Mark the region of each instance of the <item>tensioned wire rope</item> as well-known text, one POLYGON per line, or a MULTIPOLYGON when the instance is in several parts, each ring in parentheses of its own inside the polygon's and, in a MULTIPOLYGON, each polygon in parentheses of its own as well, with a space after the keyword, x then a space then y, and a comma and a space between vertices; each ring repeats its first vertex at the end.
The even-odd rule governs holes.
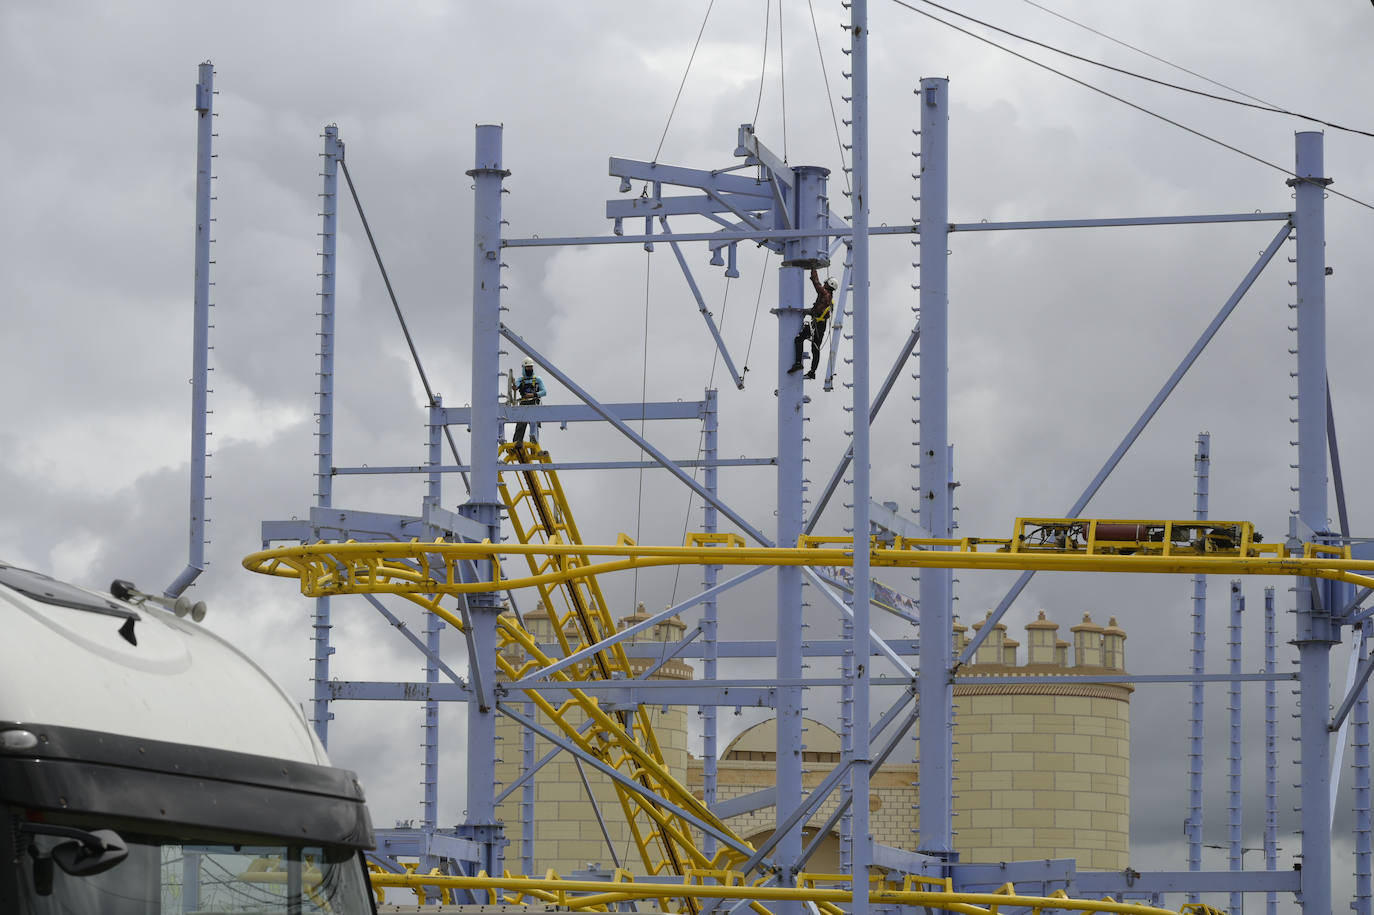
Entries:
MULTIPOLYGON (((657 162, 684 90, 713 8, 715 0, 710 0, 705 13, 659 140, 651 161, 657 162)), ((641 404, 640 437, 644 437, 647 407, 646 403, 648 331, 650 300, 650 273, 652 262, 652 249, 646 244, 645 277, 643 362, 641 384, 641 404)), ((636 543, 641 539, 643 499, 643 467, 639 467, 636 513, 636 543)), ((639 576, 637 568, 633 577, 632 600, 632 611, 637 611, 639 576)), ((644 186, 644 194, 649 189, 647 180, 644 186)), ((640 448, 640 461, 644 456, 644 450, 640 448)))
MULTIPOLYGON (((1293 171, 1139 104, 1130 101, 1122 97, 955 24, 942 19, 903 0, 890 0, 894 4, 977 40, 1042 69, 1213 144, 1293 178, 1298 178, 1293 171)), ((1059 54, 1164 87, 1233 105, 1297 117, 1337 129, 1364 135, 1373 134, 1282 109, 1244 102, 1158 80, 1082 57, 993 25, 929 0, 919 1, 955 16, 1059 54)), ((1374 205, 1327 187, 1326 193, 1342 198, 1365 208, 1374 209, 1374 205)))
MULTIPOLYGON (((844 145, 839 128, 838 118, 830 85, 812 0, 808 0, 808 7, 820 65, 841 164, 845 165, 844 145)), ((753 122, 757 123, 766 82, 768 50, 771 37, 771 0, 765 4, 764 38, 759 83, 753 122)), ((754 315, 744 361, 743 375, 747 376, 748 362, 752 349, 768 266, 765 261, 757 294, 754 315)), ((686 537, 695 500, 695 493, 688 491, 682 537, 686 537)), ((781 9, 780 8, 779 28, 780 84, 785 88, 785 59, 783 53, 781 9)), ((721 327, 723 332, 728 305, 730 285, 727 277, 721 308, 722 312, 721 327)), ((707 388, 713 384, 719 353, 713 352, 712 366, 708 376, 707 388)), ((786 158, 786 106, 785 89, 782 88, 782 99, 784 134, 784 158, 786 158)), ((675 573, 670 604, 675 603, 681 572, 680 567, 675 573)), ((697 459, 701 459, 704 453, 704 429, 699 433, 697 459)), ((851 190, 849 171, 847 167, 841 167, 847 192, 851 190)), ((697 479, 700 467, 693 469, 693 480, 697 479)))
MULTIPOLYGON (((344 158, 340 157, 338 162, 347 184, 352 199, 381 275, 394 311, 406 341, 430 407, 437 406, 437 400, 422 364, 418 351, 390 279, 344 158)), ((446 424, 443 430, 455 463, 461 466, 462 460, 451 431, 446 424)), ((507 592, 507 599, 517 618, 523 620, 513 592, 507 592)), ((471 495, 471 489, 468 473, 459 471, 466 491, 471 495)))
MULTIPOLYGON (((403 314, 378 247, 353 182, 345 159, 341 156, 338 163, 343 173, 352 199, 373 254, 394 311, 399 323, 427 398, 428 407, 438 406, 436 398, 420 359, 413 337, 403 314)), ((451 431, 448 427, 444 425, 444 433, 456 463, 461 465, 462 461, 451 431)), ((468 475, 464 471, 461 475, 466 490, 471 492, 468 475)))
POLYGON ((1291 110, 1211 78, 1084 24, 1031 0, 1022 0, 1027 4, 1089 32, 1167 66, 1223 89, 1251 100, 1252 104, 1163 81, 1078 55, 978 20, 956 11, 940 7, 948 12, 1005 34, 1083 62, 1164 87, 1191 94, 1272 113, 1280 113, 1347 132, 1374 137, 1374 132, 1348 127, 1323 119, 1291 110))
MULTIPOLYGON (((771 18, 772 0, 765 1, 765 17, 758 92, 756 96, 756 105, 751 123, 757 125, 767 78, 768 51, 771 38, 771 18)), ((752 324, 743 362, 742 378, 747 378, 748 363, 756 330, 763 289, 767 274, 766 261, 762 271, 752 324)), ((695 493, 689 490, 684 515, 682 539, 686 538, 695 501, 695 493)), ((727 277, 722 299, 720 329, 723 333, 727 312, 731 278, 727 277)), ((708 376, 707 389, 713 385, 719 357, 718 349, 713 351, 712 363, 708 376)), ((780 71, 785 70, 785 60, 783 56, 781 6, 779 2, 779 43, 780 71)), ((669 605, 675 603, 680 580, 681 567, 675 570, 669 605)), ((703 458, 705 429, 701 429, 698 436, 697 461, 703 458)), ((784 159, 786 156, 786 105, 784 88, 782 92, 784 147, 784 159)), ((692 479, 697 480, 702 467, 693 467, 692 479)))

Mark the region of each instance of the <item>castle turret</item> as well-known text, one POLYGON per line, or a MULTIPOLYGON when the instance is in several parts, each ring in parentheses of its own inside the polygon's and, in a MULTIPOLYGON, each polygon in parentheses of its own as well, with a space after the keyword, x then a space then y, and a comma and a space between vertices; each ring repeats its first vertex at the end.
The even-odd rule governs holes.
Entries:
POLYGON ((1103 667, 1115 670, 1125 670, 1125 655, 1124 642, 1127 634, 1117 626, 1116 617, 1111 617, 1107 626, 1103 631, 1103 667))
POLYGON ((997 861, 1073 857, 1083 869, 1119 870, 1129 863, 1129 700, 1133 688, 1127 684, 1094 682, 1093 675, 1124 668, 1124 632, 1111 623, 1105 630, 1085 615, 1082 623, 1073 627, 1074 663, 1069 665, 1069 643, 1057 638, 1059 627, 1041 612, 1026 627, 1027 665, 1019 668, 1015 662, 1016 643, 997 631, 991 632, 971 664, 958 669, 955 681, 955 774, 959 788, 955 819, 956 847, 965 861, 997 861), (1040 678, 1040 682, 987 683, 974 681, 980 674, 1014 678, 1019 674, 1040 678))
MULTIPOLYGON (((997 664, 1004 663, 1004 644, 1006 625, 998 622, 975 652, 974 664, 997 664)), ((990 610, 984 620, 973 623, 973 628, 975 635, 981 631, 991 617, 991 611, 990 610)))
POLYGON ((1046 619, 1045 611, 1041 609, 1036 620, 1026 625, 1028 652, 1027 663, 1033 665, 1054 665, 1059 663, 1056 652, 1058 624, 1046 619))
POLYGON ((1085 612, 1083 616, 1083 622, 1070 628, 1074 638, 1074 667, 1103 667, 1102 644, 1103 628, 1093 623, 1089 614, 1085 612))

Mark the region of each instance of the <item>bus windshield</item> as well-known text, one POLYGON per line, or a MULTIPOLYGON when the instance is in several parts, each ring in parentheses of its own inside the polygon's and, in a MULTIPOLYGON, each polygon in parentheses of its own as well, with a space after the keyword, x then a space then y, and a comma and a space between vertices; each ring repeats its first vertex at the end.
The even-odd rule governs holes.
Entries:
POLYGON ((128 848, 128 857, 104 872, 77 876, 52 865, 50 854, 57 841, 47 836, 35 836, 30 852, 19 857, 10 879, 16 880, 22 915, 214 915, 237 913, 360 915, 374 915, 372 896, 360 853, 347 847, 191 843, 165 837, 120 834, 128 848))

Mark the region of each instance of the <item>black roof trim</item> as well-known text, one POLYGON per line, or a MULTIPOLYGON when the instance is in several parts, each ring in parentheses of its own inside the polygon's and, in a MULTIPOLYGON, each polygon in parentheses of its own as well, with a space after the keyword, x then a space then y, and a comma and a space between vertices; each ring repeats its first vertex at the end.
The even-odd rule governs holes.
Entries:
POLYGON ((18 727, 38 735, 39 745, 29 750, 0 753, 0 800, 27 808, 149 821, 162 827, 213 828, 370 849, 374 840, 363 793, 354 773, 345 770, 249 754, 34 723, 0 722, 0 731, 18 727))

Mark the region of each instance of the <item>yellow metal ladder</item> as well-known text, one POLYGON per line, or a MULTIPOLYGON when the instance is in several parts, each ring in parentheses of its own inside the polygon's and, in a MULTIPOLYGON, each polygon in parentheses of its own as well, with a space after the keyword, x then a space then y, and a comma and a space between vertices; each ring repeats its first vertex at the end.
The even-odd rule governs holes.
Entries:
MULTIPOLYGON (((571 742, 640 785, 733 838, 741 841, 669 772, 645 707, 606 713, 590 692, 572 689, 568 701, 556 706, 533 689, 526 693, 571 742), (584 734, 579 731, 579 717, 595 718, 598 726, 584 734)), ((541 601, 549 616, 561 658, 547 653, 513 617, 503 617, 499 635, 503 673, 517 680, 612 636, 618 629, 594 575, 567 575, 593 565, 592 557, 564 551, 525 554, 532 575, 560 572, 557 582, 538 585, 541 601)), ((546 465, 536 469, 502 471, 499 488, 513 532, 520 543, 565 547, 582 543, 576 524, 547 451, 528 443, 500 445, 503 463, 546 465)), ((613 783, 648 875, 687 875, 695 871, 730 868, 746 860, 738 850, 725 845, 710 859, 697 846, 687 820, 648 797, 617 782, 613 783)), ((568 683, 591 680, 631 679, 635 676, 621 642, 617 643, 550 677, 568 683)))

